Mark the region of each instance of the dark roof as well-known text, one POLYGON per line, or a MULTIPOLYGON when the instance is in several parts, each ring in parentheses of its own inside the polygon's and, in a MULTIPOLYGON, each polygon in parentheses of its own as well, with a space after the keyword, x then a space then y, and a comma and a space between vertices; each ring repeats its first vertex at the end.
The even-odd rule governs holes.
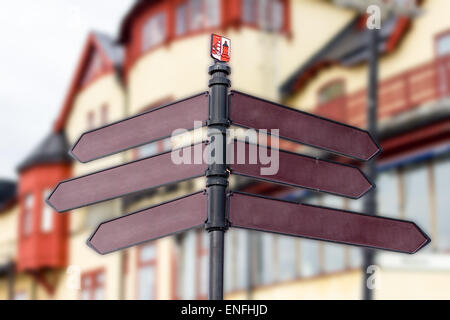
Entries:
POLYGON ((32 166, 40 164, 58 163, 65 162, 69 162, 72 160, 68 154, 69 147, 66 140, 64 132, 53 133, 48 135, 30 155, 19 165, 18 170, 20 172, 32 166))
POLYGON ((15 201, 17 192, 17 186, 15 182, 13 181, 0 179, 0 212, 2 211, 11 205, 15 201))
POLYGON ((122 66, 124 58, 124 50, 122 46, 116 43, 116 41, 110 36, 101 32, 93 31, 92 33, 104 52, 117 68, 118 67, 122 66))
MULTIPOLYGON (((296 90, 308 79, 310 75, 316 72, 320 69, 331 64, 338 64, 349 67, 363 62, 368 60, 369 54, 369 42, 370 30, 365 27, 365 17, 361 16, 357 16, 342 29, 327 43, 318 51, 305 63, 298 68, 280 87, 280 91, 283 96, 287 96, 296 90)), ((390 51, 397 42, 408 24, 409 20, 403 17, 393 16, 383 23, 379 35, 380 39, 379 44, 379 52, 384 53, 390 51)))
POLYGON ((128 41, 131 35, 130 34, 131 26, 135 20, 134 20, 136 16, 140 14, 146 7, 162 0, 135 0, 134 4, 132 4, 130 9, 123 20, 121 24, 119 33, 118 42, 122 44, 128 41))

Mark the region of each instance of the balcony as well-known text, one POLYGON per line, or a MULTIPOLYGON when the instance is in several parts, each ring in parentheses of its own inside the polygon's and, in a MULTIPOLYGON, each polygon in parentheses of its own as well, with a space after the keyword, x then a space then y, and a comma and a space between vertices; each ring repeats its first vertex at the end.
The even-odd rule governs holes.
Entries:
MULTIPOLYGON (((379 83, 379 103, 378 116, 380 120, 391 117, 420 106, 427 102, 431 102, 450 95, 450 55, 444 56, 384 80, 379 83)), ((318 105, 315 112, 319 115, 360 127, 365 127, 366 121, 367 89, 363 89, 353 93, 333 100, 324 104, 318 105)))

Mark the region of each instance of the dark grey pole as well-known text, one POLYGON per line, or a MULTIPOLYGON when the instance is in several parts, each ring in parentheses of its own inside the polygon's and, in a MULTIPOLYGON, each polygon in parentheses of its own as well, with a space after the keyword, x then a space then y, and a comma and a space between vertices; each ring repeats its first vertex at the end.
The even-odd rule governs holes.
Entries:
POLYGON ((206 173, 207 181, 207 221, 204 228, 209 232, 210 236, 209 277, 209 300, 223 300, 224 248, 224 234, 228 226, 226 214, 226 210, 228 179, 229 173, 227 169, 226 158, 226 133, 229 126, 228 115, 228 90, 231 81, 227 78, 230 73, 230 68, 227 64, 217 61, 208 69, 211 76, 209 83, 210 90, 209 103, 208 138, 210 142, 209 147, 214 147, 214 151, 211 155, 211 162, 206 173))
MULTIPOLYGON (((379 32, 378 28, 370 30, 369 49, 369 66, 368 85, 367 118, 368 131, 369 131, 375 141, 377 141, 377 121, 378 99, 378 48, 379 42, 378 40, 379 32)), ((367 272, 369 266, 374 264, 375 251, 372 249, 364 249, 363 256, 363 273, 364 277, 363 286, 363 299, 368 300, 373 299, 373 288, 369 287, 368 283, 369 277, 374 275, 367 272)), ((374 188, 364 197, 364 213, 371 215, 377 215, 376 189, 374 188)), ((371 158, 366 165, 366 174, 371 181, 375 183, 377 175, 375 158, 371 158)))

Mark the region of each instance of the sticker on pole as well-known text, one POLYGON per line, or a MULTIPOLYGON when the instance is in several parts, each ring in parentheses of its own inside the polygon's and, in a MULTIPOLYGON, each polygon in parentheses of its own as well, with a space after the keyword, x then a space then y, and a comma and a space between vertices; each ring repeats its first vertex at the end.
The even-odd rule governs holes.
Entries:
POLYGON ((212 34, 211 37, 211 57, 219 61, 225 62, 229 62, 230 61, 231 49, 231 40, 222 36, 214 34, 212 34))

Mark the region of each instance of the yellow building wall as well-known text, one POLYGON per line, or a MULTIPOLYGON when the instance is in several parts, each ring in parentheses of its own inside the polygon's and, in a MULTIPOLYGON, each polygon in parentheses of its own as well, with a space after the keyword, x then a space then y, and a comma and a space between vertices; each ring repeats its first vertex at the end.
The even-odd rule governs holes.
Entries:
POLYGON ((400 299, 404 300, 441 299, 446 300, 450 299, 450 291, 449 287, 450 281, 450 273, 447 271, 416 271, 394 270, 381 270, 379 276, 379 283, 375 293, 375 299, 388 299, 395 300, 400 299))
MULTIPOLYGON (((322 299, 326 300, 331 299, 345 299, 349 300, 360 299, 362 290, 361 285, 361 272, 357 270, 351 271, 298 280, 277 284, 260 287, 255 289, 252 294, 252 299, 269 300, 311 300, 322 299)), ((248 293, 243 291, 229 294, 225 298, 230 300, 239 299, 248 299, 248 293)))
POLYGON ((36 299, 37 297, 36 290, 36 286, 34 282, 32 277, 28 274, 20 273, 22 274, 17 274, 15 275, 14 284, 14 291, 16 295, 20 294, 25 293, 25 298, 28 299, 36 299))
MULTIPOLYGON (((125 94, 121 83, 116 74, 112 73, 102 77, 79 92, 76 97, 66 127, 66 132, 69 143, 73 144, 87 128, 87 116, 89 112, 94 112, 95 116, 94 128, 101 126, 101 106, 108 105, 108 122, 113 122, 121 119, 126 116, 125 94)), ((86 245, 86 241, 95 229, 86 227, 87 214, 88 209, 82 208, 70 212, 70 230, 71 236, 69 242, 69 266, 79 267, 82 273, 104 268, 105 274, 105 299, 118 299, 120 292, 120 280, 121 266, 120 253, 114 253, 104 256, 98 254, 86 245)), ((122 163, 126 157, 122 154, 118 154, 84 164, 80 163, 73 163, 73 175, 78 176, 109 167, 122 163)), ((58 287, 56 297, 63 299, 79 299, 81 292, 67 285, 70 275, 64 272, 58 287)), ((112 200, 107 206, 108 210, 112 210, 111 216, 118 216, 121 212, 121 200, 112 200)))
MULTIPOLYGON (((87 87, 81 90, 76 96, 65 129, 68 141, 72 145, 88 128, 88 124, 87 117, 89 112, 94 112, 95 117, 94 128, 101 126, 100 120, 101 118, 101 108, 104 104, 108 106, 108 122, 113 122, 124 118, 126 115, 125 94, 119 79, 115 73, 111 73, 98 79, 87 87)), ((73 174, 77 176, 118 164, 123 160, 123 155, 118 154, 84 164, 80 163, 75 163, 73 169, 73 174)))
MULTIPOLYGON (((0 235, 0 264, 10 263, 10 261, 14 261, 17 254, 17 243, 18 225, 19 207, 20 206, 16 205, 5 211, 0 213, 0 224, 1 228, 0 235)), ((8 299, 8 280, 7 276, 2 276, 0 279, 0 300, 4 300, 8 299)))
POLYGON ((9 209, 4 212, 0 213, 0 225, 2 228, 0 234, 0 264, 4 263, 16 256, 17 250, 18 227, 19 211, 19 206, 15 205, 9 209))
MULTIPOLYGON (((278 87, 294 70, 304 62, 339 30, 351 20, 354 15, 351 11, 331 6, 325 2, 312 0, 291 1, 291 11, 292 35, 268 34, 244 26, 238 30, 230 29, 224 35, 230 38, 232 42, 230 65, 232 69, 231 80, 233 89, 244 90, 249 93, 272 99, 278 99, 278 87)), ((167 46, 162 46, 148 52, 138 59, 129 72, 128 79, 129 103, 131 115, 140 111, 147 106, 169 98, 176 100, 208 89, 207 85, 209 77, 207 67, 213 63, 209 55, 210 45, 210 33, 205 33, 200 35, 177 40, 167 46)))

